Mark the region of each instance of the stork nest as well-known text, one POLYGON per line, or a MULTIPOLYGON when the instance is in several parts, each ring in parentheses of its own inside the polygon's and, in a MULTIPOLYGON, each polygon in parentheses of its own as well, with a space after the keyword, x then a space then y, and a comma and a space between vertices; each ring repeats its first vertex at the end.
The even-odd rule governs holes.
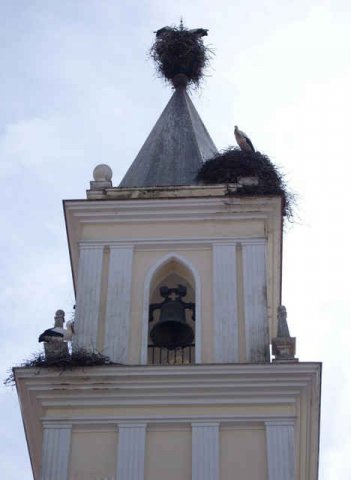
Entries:
POLYGON ((178 27, 172 27, 157 37, 150 50, 150 56, 155 61, 156 69, 160 77, 164 77, 168 81, 172 83, 175 76, 181 74, 187 76, 188 83, 192 83, 194 86, 198 86, 204 75, 204 70, 208 65, 213 52, 210 48, 204 45, 202 38, 182 26, 178 27))
POLYGON ((53 358, 47 358, 43 352, 33 354, 31 359, 23 361, 22 363, 12 368, 10 374, 4 381, 4 385, 9 386, 15 385, 15 368, 55 368, 61 371, 70 370, 74 368, 114 364, 108 357, 98 352, 88 351, 84 349, 73 350, 69 355, 56 356, 53 358))
POLYGON ((242 185, 233 192, 227 193, 236 196, 273 196, 280 195, 283 201, 282 213, 289 221, 293 221, 293 209, 295 202, 295 195, 290 192, 284 179, 284 174, 271 161, 268 156, 264 155, 259 152, 245 152, 238 148, 229 147, 228 149, 218 154, 204 163, 197 175, 197 181, 203 184, 219 184, 238 183, 240 177, 257 177, 258 181, 258 185, 242 185))

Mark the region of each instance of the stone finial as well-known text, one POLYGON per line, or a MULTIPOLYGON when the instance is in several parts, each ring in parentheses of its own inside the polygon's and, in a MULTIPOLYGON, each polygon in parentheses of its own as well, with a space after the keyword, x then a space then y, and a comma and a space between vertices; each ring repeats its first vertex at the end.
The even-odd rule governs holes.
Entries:
POLYGON ((55 322, 54 323, 54 328, 58 327, 63 328, 63 325, 65 321, 65 312, 62 310, 57 310, 54 317, 55 322))
POLYGON ((112 177, 113 173, 111 168, 105 164, 100 164, 95 167, 93 172, 93 176, 94 180, 90 182, 90 190, 103 190, 107 188, 112 188, 112 177))
POLYGON ((281 304, 278 308, 278 328, 277 337, 290 337, 289 328, 288 329, 287 318, 287 314, 286 307, 282 305, 281 304))
POLYGON ((296 362, 299 360, 295 357, 296 349, 296 338, 290 336, 289 330, 287 322, 287 312, 285 306, 282 305, 278 307, 278 326, 277 337, 272 338, 272 352, 275 357, 274 362, 296 362))

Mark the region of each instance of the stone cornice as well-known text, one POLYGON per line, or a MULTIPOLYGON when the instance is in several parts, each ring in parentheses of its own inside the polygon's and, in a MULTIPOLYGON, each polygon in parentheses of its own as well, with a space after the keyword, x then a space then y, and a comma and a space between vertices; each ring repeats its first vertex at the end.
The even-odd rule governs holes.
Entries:
POLYGON ((64 207, 66 214, 83 223, 111 223, 131 220, 146 221, 167 221, 190 220, 206 218, 217 218, 219 214, 223 219, 264 218, 272 212, 279 212, 281 201, 280 197, 265 197, 261 196, 253 197, 230 197, 223 195, 213 197, 209 196, 195 197, 182 197, 136 199, 132 198, 101 201, 73 200, 64 200, 64 207))
POLYGON ((24 423, 34 471, 39 472, 41 442, 43 426, 48 427, 72 426, 76 428, 110 428, 120 424, 144 424, 174 428, 181 424, 191 424, 195 422, 217 422, 226 429, 242 425, 255 428, 268 422, 292 423, 296 425, 300 478, 304 480, 317 479, 318 459, 321 363, 295 363, 286 364, 206 364, 179 366, 136 366, 110 365, 61 371, 53 369, 15 368, 15 375, 24 423))
POLYGON ((304 389, 315 388, 319 384, 320 364, 314 363, 299 363, 287 365, 274 364, 262 365, 245 364, 221 365, 169 366, 160 367, 148 366, 118 366, 92 367, 62 372, 51 369, 36 369, 16 368, 16 378, 19 388, 32 393, 41 407, 56 406, 67 406, 136 405, 203 404, 253 404, 293 403, 304 389))

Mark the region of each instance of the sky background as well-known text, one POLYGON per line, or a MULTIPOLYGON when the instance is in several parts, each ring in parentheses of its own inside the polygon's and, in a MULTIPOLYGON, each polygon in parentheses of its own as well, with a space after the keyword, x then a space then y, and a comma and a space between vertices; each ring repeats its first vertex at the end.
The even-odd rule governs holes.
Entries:
MULTIPOLYGON (((148 54, 156 29, 179 21, 182 15, 186 26, 209 28, 209 35, 205 41, 216 52, 201 90, 193 92, 192 98, 217 147, 222 149, 234 143, 233 125, 237 124, 250 136, 256 148, 282 167, 298 201, 295 223, 286 225, 284 242, 283 303, 287 308, 291 334, 297 337, 297 354, 301 361, 323 361, 320 469, 320 480, 350 479, 351 423, 350 411, 351 377, 348 370, 351 330, 350 202, 351 50, 351 5, 349 1, 277 0, 272 1, 202 0, 0 0, 0 93, 0 188, 3 193, 1 216, 1 286, 0 293, 1 323, 2 379, 7 376, 9 368, 39 351, 38 334, 52 325, 54 312, 60 307, 70 315, 74 300, 61 199, 84 199, 95 165, 107 162, 113 169, 113 184, 117 185, 136 155, 171 95, 171 88, 158 78, 148 54)), ((0 452, 1 478, 5 480, 31 480, 32 476, 16 393, 12 387, 1 388, 0 452)))

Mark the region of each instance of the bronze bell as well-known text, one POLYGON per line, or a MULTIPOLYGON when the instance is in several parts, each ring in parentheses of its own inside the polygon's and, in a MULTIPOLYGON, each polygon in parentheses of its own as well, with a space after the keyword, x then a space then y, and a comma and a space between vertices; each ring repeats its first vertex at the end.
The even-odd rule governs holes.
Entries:
POLYGON ((169 288, 166 286, 160 287, 160 295, 164 298, 163 302, 156 304, 150 304, 149 317, 150 322, 154 320, 153 315, 154 310, 160 309, 160 317, 158 322, 151 328, 150 336, 155 346, 163 347, 170 349, 187 346, 192 344, 194 337, 193 329, 186 323, 185 310, 189 308, 192 312, 192 317, 195 321, 195 303, 185 303, 182 299, 187 293, 186 287, 178 284, 178 288, 169 288))

